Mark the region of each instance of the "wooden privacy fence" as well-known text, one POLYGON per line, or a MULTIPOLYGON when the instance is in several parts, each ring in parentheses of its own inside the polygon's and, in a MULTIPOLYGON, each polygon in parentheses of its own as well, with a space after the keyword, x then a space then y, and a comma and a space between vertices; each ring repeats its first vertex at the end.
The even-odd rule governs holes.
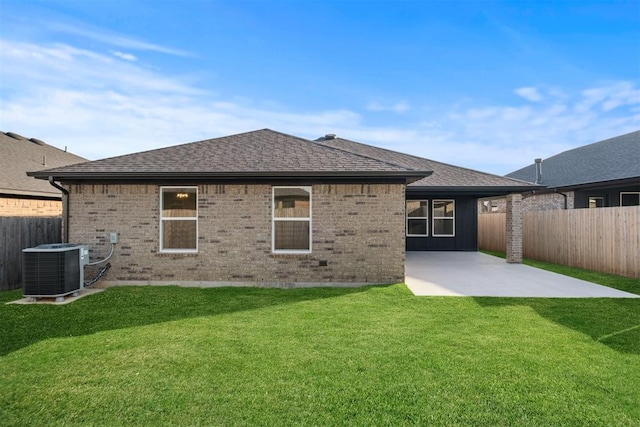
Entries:
MULTIPOLYGON (((565 265, 629 277, 640 278, 640 206, 606 208, 538 211, 523 213, 523 255, 527 258, 565 265)), ((504 236, 505 222, 505 214, 499 213, 479 214, 479 249, 504 252, 506 245, 504 236)))
POLYGON ((506 249, 506 213, 483 213, 478 215, 478 245, 479 249, 505 253, 506 249))
POLYGON ((49 243, 57 243, 61 241, 62 218, 58 217, 0 217, 0 290, 16 289, 22 287, 22 249, 49 243))

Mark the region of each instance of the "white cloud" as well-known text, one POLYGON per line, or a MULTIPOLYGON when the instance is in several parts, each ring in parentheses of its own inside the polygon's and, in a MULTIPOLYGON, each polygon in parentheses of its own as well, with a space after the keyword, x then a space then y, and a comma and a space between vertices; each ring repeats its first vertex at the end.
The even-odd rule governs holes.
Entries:
POLYGON ((583 112, 597 108, 602 111, 607 112, 623 106, 635 106, 640 104, 640 89, 634 83, 626 81, 622 81, 583 90, 582 95, 583 99, 576 103, 575 108, 576 111, 583 112))
POLYGON ((202 93, 200 89, 182 83, 179 78, 167 77, 130 62, 118 61, 110 55, 101 54, 63 44, 55 44, 51 46, 43 46, 31 43, 16 42, 0 39, 0 61, 3 65, 2 70, 3 80, 11 83, 10 87, 33 91, 33 85, 56 88, 65 87, 83 89, 97 87, 132 92, 155 91, 188 94, 202 93))
POLYGON ((410 110, 410 106, 408 102, 404 101, 400 101, 395 103, 388 104, 384 104, 380 102, 376 101, 372 101, 366 105, 365 109, 369 111, 380 112, 393 112, 399 114, 405 113, 410 110))
POLYGON ((514 90, 515 93, 525 99, 532 102, 537 102, 543 100, 543 96, 539 92, 537 88, 533 87, 522 87, 514 90))
POLYGON ((137 57, 132 54, 120 52, 121 51, 111 51, 111 53, 112 55, 127 61, 137 61, 137 57))
POLYGON ((316 138, 327 133, 335 133, 343 137, 466 167, 504 174, 530 163, 534 157, 548 157, 566 149, 614 136, 640 128, 640 94, 637 85, 631 82, 614 82, 598 85, 575 92, 558 88, 545 92, 545 102, 516 106, 501 104, 475 104, 469 98, 450 105, 428 105, 413 112, 407 101, 383 104, 371 104, 361 111, 342 109, 300 111, 270 100, 224 98, 181 76, 166 75, 141 65, 136 61, 121 61, 112 54, 102 54, 61 44, 49 46, 0 40, 0 79, 4 82, 0 95, 0 129, 38 138, 90 159, 112 156, 267 127, 307 138, 316 138), (402 121, 391 125, 379 125, 379 114, 368 115, 368 111, 383 112, 403 112, 402 121))
POLYGON ((448 121, 442 125, 455 133, 449 140, 461 141, 466 150, 456 150, 455 157, 443 152, 441 159, 460 164, 491 165, 484 169, 506 173, 528 164, 536 157, 548 157, 568 149, 640 129, 640 116, 637 112, 640 102, 639 90, 636 84, 629 82, 612 82, 584 89, 572 94, 567 91, 554 90, 554 96, 548 95, 550 102, 520 107, 505 105, 494 105, 482 107, 457 108, 448 115, 448 121))
POLYGON ((110 45, 128 49, 144 51, 150 51, 179 56, 192 56, 191 53, 181 50, 154 44, 139 40, 129 37, 100 29, 88 27, 77 23, 73 25, 65 24, 58 22, 47 24, 50 29, 57 32, 75 35, 101 42, 110 45))

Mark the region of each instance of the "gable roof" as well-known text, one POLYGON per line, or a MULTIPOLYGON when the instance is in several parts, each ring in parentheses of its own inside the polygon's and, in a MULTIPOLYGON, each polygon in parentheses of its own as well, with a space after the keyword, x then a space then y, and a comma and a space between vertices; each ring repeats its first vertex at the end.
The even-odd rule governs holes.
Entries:
POLYGON ((57 180, 92 179, 96 180, 137 179, 209 179, 213 178, 228 179, 249 179, 307 177, 329 177, 333 178, 380 177, 414 181, 432 173, 426 168, 414 168, 322 145, 309 140, 266 129, 250 132, 104 159, 71 166, 33 172, 28 175, 43 179, 53 176, 57 180))
MULTIPOLYGON (((568 187, 633 179, 640 179, 640 130, 623 135, 583 146, 563 152, 543 160, 542 165, 542 184, 550 188, 568 187)), ((535 163, 506 175, 510 177, 534 182, 536 178, 535 163)))
POLYGON ((12 132, 0 132, 0 194, 13 195, 24 195, 28 196, 61 198, 61 193, 47 182, 35 180, 26 175, 27 171, 63 166, 86 161, 86 159, 54 147, 34 138, 28 139, 12 132))
POLYGON ((431 175, 409 184, 408 190, 422 190, 427 189, 431 191, 450 192, 465 192, 477 194, 497 195, 512 192, 520 192, 532 190, 540 187, 527 182, 456 166, 415 156, 335 137, 331 134, 330 137, 323 137, 316 140, 320 144, 337 148, 350 152, 359 154, 413 168, 424 168, 434 171, 431 175))

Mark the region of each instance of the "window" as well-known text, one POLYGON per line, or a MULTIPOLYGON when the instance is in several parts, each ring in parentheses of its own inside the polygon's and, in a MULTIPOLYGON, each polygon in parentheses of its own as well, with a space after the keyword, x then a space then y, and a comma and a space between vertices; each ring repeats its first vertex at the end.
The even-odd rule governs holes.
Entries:
POLYGON ((604 207, 604 199, 603 197, 599 197, 591 196, 593 197, 589 197, 588 202, 589 200, 589 208, 595 208, 604 207))
POLYGON ((407 200, 406 203, 406 232, 407 236, 428 236, 428 200, 407 200))
POLYGON ((636 206, 640 205, 640 192, 621 192, 620 195, 620 206, 636 206))
POLYGON ((197 252, 197 231, 198 227, 197 208, 197 187, 161 187, 160 198, 160 252, 197 252))
POLYGON ((455 235, 455 206, 453 200, 434 200, 432 206, 432 235, 435 237, 451 237, 455 235))
POLYGON ((272 241, 273 252, 290 253, 311 253, 311 187, 273 187, 273 218, 272 241))

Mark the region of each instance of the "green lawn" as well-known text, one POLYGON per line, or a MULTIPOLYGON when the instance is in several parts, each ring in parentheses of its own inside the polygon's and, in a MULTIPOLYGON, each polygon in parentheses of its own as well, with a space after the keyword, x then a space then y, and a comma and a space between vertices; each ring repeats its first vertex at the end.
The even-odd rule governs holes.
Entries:
MULTIPOLYGON (((639 426, 640 414, 640 299, 538 299, 414 297, 404 285, 350 289, 203 289, 168 287, 117 287, 63 306, 0 304, 0 425, 7 425, 300 425, 564 425, 639 426)), ((19 298, 20 291, 0 293, 1 302, 19 298)))

